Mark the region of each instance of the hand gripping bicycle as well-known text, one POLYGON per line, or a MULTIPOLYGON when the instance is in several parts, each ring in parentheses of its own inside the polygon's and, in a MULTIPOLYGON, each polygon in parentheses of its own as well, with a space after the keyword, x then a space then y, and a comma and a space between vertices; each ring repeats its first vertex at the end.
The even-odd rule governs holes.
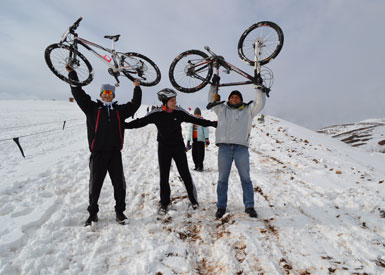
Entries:
POLYGON ((153 86, 159 83, 161 76, 160 70, 154 62, 149 58, 138 53, 132 52, 123 53, 115 51, 115 44, 119 39, 120 35, 106 35, 105 38, 112 40, 112 49, 106 48, 82 38, 75 32, 82 18, 81 16, 76 22, 65 31, 60 42, 48 46, 45 51, 45 61, 52 72, 58 77, 64 81, 73 85, 84 86, 90 83, 93 79, 93 69, 90 63, 84 55, 78 49, 79 44, 92 53, 100 60, 109 67, 107 72, 115 78, 116 82, 115 86, 119 86, 119 81, 118 77, 122 74, 132 81, 138 78, 142 86, 153 86), (68 78, 67 66, 71 68, 77 72, 79 81, 73 81, 68 78), (90 47, 97 48, 105 53, 101 54, 90 47))
POLYGON ((214 67, 216 70, 216 74, 219 75, 219 68, 223 67, 226 73, 233 71, 246 79, 247 81, 216 84, 218 87, 253 84, 258 87, 262 87, 267 96, 273 83, 273 74, 271 70, 266 67, 261 67, 277 56, 282 49, 284 38, 282 30, 277 24, 267 21, 263 21, 250 26, 241 36, 238 45, 238 53, 241 59, 249 65, 254 66, 254 76, 250 75, 226 61, 223 56, 216 55, 207 45, 205 48, 210 55, 198 50, 190 50, 183 52, 176 57, 171 64, 169 70, 169 77, 172 84, 177 90, 187 93, 192 93, 200 90, 209 83, 213 84, 211 80, 214 67))

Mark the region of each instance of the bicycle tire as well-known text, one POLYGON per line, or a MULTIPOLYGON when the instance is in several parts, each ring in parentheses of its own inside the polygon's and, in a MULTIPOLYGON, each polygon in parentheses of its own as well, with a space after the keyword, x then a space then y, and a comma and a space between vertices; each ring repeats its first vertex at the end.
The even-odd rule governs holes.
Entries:
POLYGON ((280 27, 276 24, 272 22, 268 21, 261 21, 251 26, 243 32, 238 43, 238 53, 241 59, 251 66, 255 66, 255 59, 254 61, 255 54, 254 50, 255 46, 255 41, 261 38, 264 44, 261 60, 259 60, 260 65, 266 65, 270 60, 275 58, 280 52, 282 48, 284 40, 284 36, 282 31, 280 27))
POLYGON ((141 54, 133 52, 129 52, 125 53, 119 53, 119 59, 121 63, 120 65, 129 67, 130 69, 122 71, 124 75, 132 81, 136 81, 134 80, 138 77, 140 85, 145 86, 153 86, 159 83, 161 78, 161 73, 158 67, 152 60, 145 56, 141 54))
POLYGON ((45 59, 46 63, 51 71, 59 78, 64 81, 70 84, 78 86, 84 86, 89 84, 93 79, 93 69, 89 61, 79 52, 77 52, 77 59, 74 63, 72 60, 73 65, 72 66, 77 73, 79 81, 73 81, 68 78, 68 73, 65 67, 69 62, 69 57, 74 53, 74 49, 70 46, 59 43, 57 43, 48 46, 45 51, 45 59))
POLYGON ((172 62, 169 69, 169 77, 170 81, 175 88, 180 91, 186 93, 192 93, 200 90, 208 84, 211 78, 213 71, 212 64, 208 62, 208 55, 202 51, 196 50, 188 50, 178 55, 172 62), (202 64, 196 69, 191 65, 202 64), (199 76, 200 78, 195 77, 199 76))

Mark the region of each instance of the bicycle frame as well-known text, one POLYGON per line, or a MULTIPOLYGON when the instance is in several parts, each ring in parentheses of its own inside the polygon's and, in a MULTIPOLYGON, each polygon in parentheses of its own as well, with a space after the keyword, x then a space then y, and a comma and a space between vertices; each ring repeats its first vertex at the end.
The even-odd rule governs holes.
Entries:
POLYGON ((112 49, 94 43, 79 36, 76 30, 79 26, 82 16, 64 32, 59 42, 49 45, 45 50, 44 56, 48 66, 53 73, 62 80, 70 84, 82 86, 88 85, 93 79, 94 73, 92 65, 83 53, 86 49, 94 55, 106 65, 108 73, 116 79, 115 87, 119 87, 119 76, 124 76, 133 82, 136 81, 144 86, 153 86, 160 82, 161 76, 161 72, 155 63, 148 57, 136 52, 119 52, 115 50, 115 44, 119 39, 121 35, 105 35, 104 38, 111 39, 112 45, 112 49), (67 75, 67 71, 75 70, 81 73, 79 81, 70 80, 67 75), (85 49, 80 49, 82 45, 85 49))
POLYGON ((116 52, 115 47, 115 41, 117 41, 119 37, 116 38, 112 37, 104 37, 107 38, 111 38, 112 42, 112 49, 109 49, 87 40, 78 36, 78 35, 75 31, 79 25, 82 18, 81 16, 75 23, 64 32, 60 41, 61 44, 67 43, 74 48, 74 57, 70 56, 70 61, 76 60, 76 54, 78 51, 78 44, 82 45, 85 48, 93 54, 105 64, 110 68, 109 73, 115 77, 118 83, 117 75, 124 70, 129 71, 127 70, 134 69, 129 66, 124 66, 122 60, 117 60, 118 54, 124 55, 124 53, 116 52), (111 54, 111 58, 107 55, 102 55, 90 47, 91 46, 100 49, 111 54), (68 41, 68 37, 71 33, 73 36, 73 41, 68 41), (110 62, 113 61, 113 63, 110 62))
POLYGON ((234 82, 224 83, 220 83, 219 82, 218 87, 233 86, 239 85, 258 84, 258 74, 256 70, 255 71, 255 77, 252 76, 243 71, 237 67, 231 64, 224 60, 220 60, 218 61, 214 59, 213 62, 214 62, 213 66, 217 61, 219 65, 216 67, 217 73, 218 75, 219 71, 219 67, 221 66, 225 68, 229 71, 233 71, 247 79, 248 79, 248 81, 234 82))
MULTIPOLYGON (((116 61, 117 53, 114 48, 114 41, 112 41, 112 49, 109 49, 101 46, 95 43, 89 41, 80 37, 75 33, 73 33, 74 36, 73 43, 70 43, 67 41, 75 50, 75 56, 72 57, 76 60, 76 53, 78 50, 78 44, 82 45, 85 48, 93 54, 111 69, 114 73, 119 72, 120 72, 124 69, 129 69, 126 67, 122 66, 116 61), (93 49, 90 46, 100 49, 111 54, 111 57, 107 56, 109 55, 104 55, 104 56, 93 49), (113 61, 113 63, 110 62, 113 61)), ((66 41, 62 41, 63 44, 66 41)))
MULTIPOLYGON (((260 50, 258 54, 256 49, 256 54, 254 70, 254 77, 235 66, 225 60, 224 57, 216 55, 214 52, 212 52, 208 46, 205 46, 205 49, 212 55, 205 59, 207 61, 200 64, 196 64, 198 67, 206 63, 210 66, 213 66, 216 70, 216 74, 219 75, 219 67, 224 67, 228 74, 231 70, 249 80, 247 81, 233 82, 225 83, 218 83, 218 87, 234 86, 239 85, 247 85, 252 84, 257 85, 261 85, 263 81, 260 74, 260 70, 261 66, 257 60, 257 55, 260 55, 260 50)), ((201 78, 198 75, 197 78, 201 78)))

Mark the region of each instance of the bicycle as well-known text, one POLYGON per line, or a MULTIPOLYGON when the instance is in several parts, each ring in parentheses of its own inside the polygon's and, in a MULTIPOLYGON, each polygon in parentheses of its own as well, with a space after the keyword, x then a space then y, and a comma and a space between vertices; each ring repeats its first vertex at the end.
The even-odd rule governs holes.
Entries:
POLYGON ((107 72, 115 78, 116 82, 115 86, 118 87, 120 82, 118 77, 122 74, 132 81, 138 78, 141 85, 146 86, 153 86, 159 83, 161 76, 160 70, 152 60, 141 54, 133 52, 122 53, 115 50, 115 44, 119 39, 120 35, 107 35, 103 37, 112 40, 112 49, 106 48, 82 38, 75 32, 78 27, 80 22, 83 18, 81 16, 76 22, 65 31, 59 43, 49 45, 45 50, 45 60, 48 66, 53 73, 62 80, 70 84, 81 86, 88 85, 93 79, 94 72, 90 63, 84 55, 78 49, 79 44, 92 53, 105 64, 109 67, 107 72), (66 65, 77 72, 79 81, 69 80, 66 65), (97 48, 108 54, 100 54, 91 47, 97 48))
POLYGON ((188 50, 178 55, 172 62, 169 69, 169 75, 170 81, 175 88, 180 91, 186 93, 192 93, 200 90, 205 87, 208 83, 213 84, 210 80, 213 74, 214 67, 218 76, 220 67, 224 68, 226 73, 233 71, 238 74, 247 79, 246 81, 223 83, 218 83, 217 87, 240 85, 254 84, 255 86, 262 87, 264 92, 269 96, 270 89, 273 83, 273 72, 265 66, 262 70, 261 67, 269 62, 277 56, 282 49, 284 38, 281 28, 275 23, 268 21, 262 21, 251 26, 243 32, 238 43, 238 51, 239 57, 249 65, 254 66, 254 76, 252 76, 226 61, 223 56, 216 55, 208 46, 204 47, 210 56, 199 50, 188 50))

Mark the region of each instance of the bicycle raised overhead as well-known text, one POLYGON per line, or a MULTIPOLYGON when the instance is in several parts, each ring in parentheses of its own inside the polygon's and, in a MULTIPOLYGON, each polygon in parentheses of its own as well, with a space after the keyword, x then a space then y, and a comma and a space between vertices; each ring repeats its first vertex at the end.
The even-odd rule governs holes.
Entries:
POLYGON ((241 59, 249 65, 254 66, 254 77, 226 61, 223 56, 218 55, 211 51, 209 47, 205 45, 205 49, 211 56, 199 50, 188 50, 178 55, 170 65, 169 74, 170 81, 177 90, 187 93, 192 93, 200 90, 209 83, 212 83, 211 78, 213 74, 213 69, 216 69, 216 74, 219 74, 219 68, 223 67, 226 73, 233 71, 246 79, 245 81, 224 83, 219 83, 217 87, 252 84, 262 87, 267 96, 273 83, 273 75, 271 70, 263 66, 276 57, 282 49, 284 38, 282 30, 277 24, 267 21, 262 21, 251 26, 242 34, 238 43, 238 53, 241 59))
POLYGON ((152 60, 141 54, 133 52, 122 53, 115 50, 115 44, 119 39, 121 35, 107 35, 103 37, 112 40, 112 49, 107 48, 79 37, 76 31, 82 18, 81 16, 76 22, 65 31, 60 42, 48 46, 45 51, 45 61, 52 72, 58 77, 64 81, 73 85, 84 86, 90 83, 93 79, 93 69, 90 63, 84 55, 78 50, 79 44, 92 53, 100 60, 109 67, 107 72, 115 78, 116 82, 115 86, 119 86, 120 82, 118 78, 122 74, 132 81, 138 78, 142 86, 153 86, 159 83, 161 76, 160 70, 152 60), (67 66, 76 71, 80 81, 73 81, 68 78, 67 66), (105 53, 99 53, 91 47, 97 48, 105 53))

